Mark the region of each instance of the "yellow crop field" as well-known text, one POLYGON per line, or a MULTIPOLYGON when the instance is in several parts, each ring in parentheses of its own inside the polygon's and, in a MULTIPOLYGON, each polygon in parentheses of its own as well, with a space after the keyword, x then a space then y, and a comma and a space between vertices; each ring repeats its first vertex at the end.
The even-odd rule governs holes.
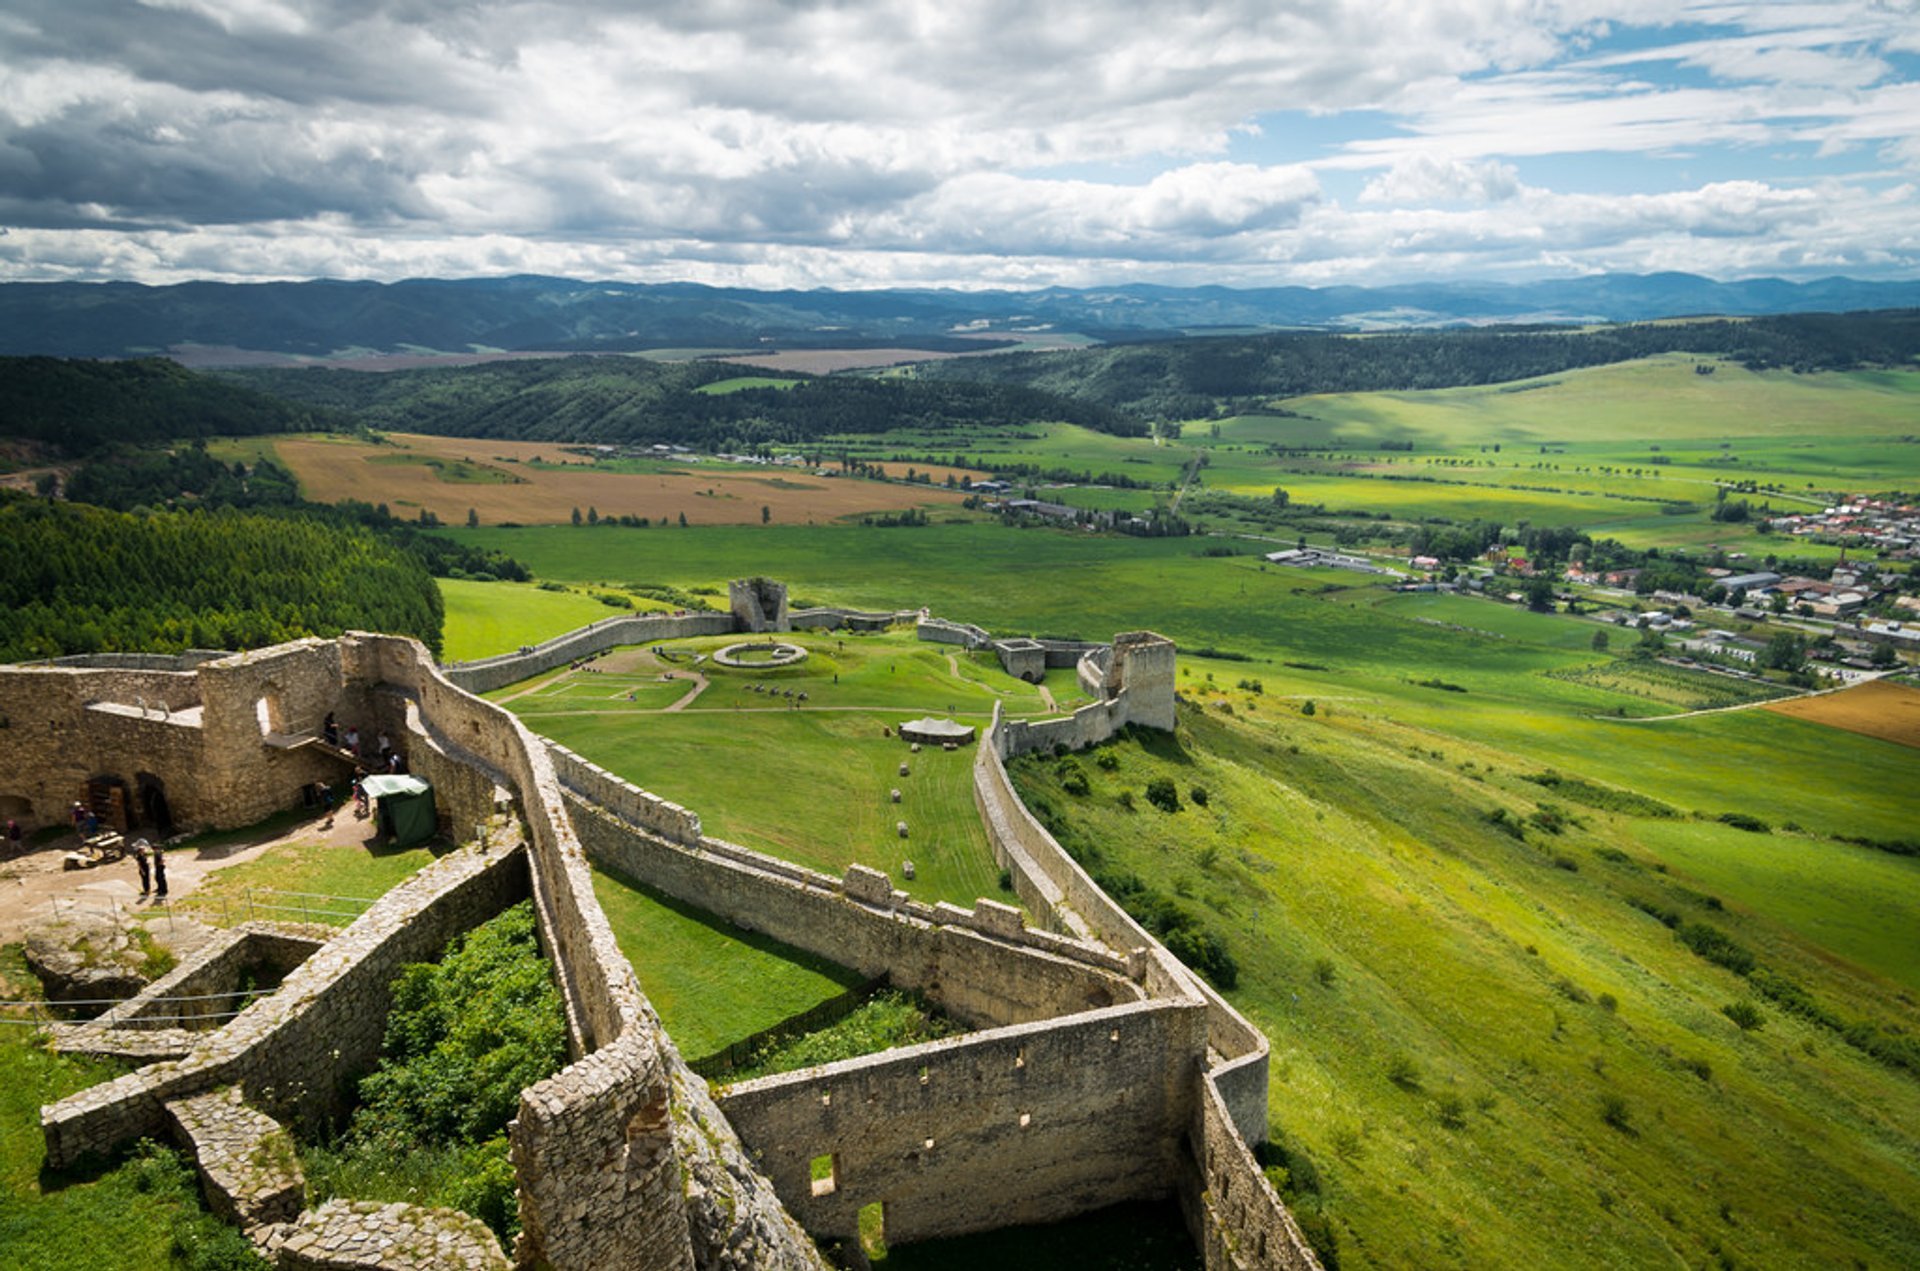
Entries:
POLYGON ((281 463, 293 471, 306 498, 326 504, 344 499, 386 504, 401 517, 426 510, 448 524, 464 524, 470 508, 484 525, 568 523, 575 509, 596 511, 603 517, 629 515, 673 522, 683 515, 690 524, 759 524, 764 509, 775 524, 822 523, 865 513, 959 503, 963 495, 935 487, 906 487, 839 476, 820 477, 806 470, 690 464, 651 471, 614 471, 596 467, 588 458, 563 452, 561 444, 389 434, 384 445, 331 437, 289 437, 272 443, 281 463))
POLYGON ((1832 727, 1920 748, 1920 689, 1889 680, 1877 680, 1838 693, 1792 699, 1767 705, 1766 709, 1832 727))

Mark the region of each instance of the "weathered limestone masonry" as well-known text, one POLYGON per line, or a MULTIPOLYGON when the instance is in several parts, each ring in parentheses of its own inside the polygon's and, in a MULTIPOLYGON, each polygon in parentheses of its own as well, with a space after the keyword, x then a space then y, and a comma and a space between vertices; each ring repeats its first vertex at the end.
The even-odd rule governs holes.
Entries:
POLYGON ((237 1086, 167 1102, 166 1111, 176 1137, 190 1146, 211 1208, 217 1216, 251 1234, 258 1228, 297 1220, 303 1207, 304 1180, 292 1138, 277 1122, 246 1105, 237 1086))
MULTIPOLYGON (((89 777, 162 784, 183 823, 245 823, 289 803, 330 762, 300 739, 329 711, 398 737, 413 769, 431 781, 456 838, 474 825, 492 850, 453 852, 390 894, 339 937, 300 960, 299 940, 217 950, 174 982, 222 992, 245 955, 287 963, 284 985, 217 1031, 149 1030, 160 1003, 128 1004, 105 1032, 147 1036, 176 1055, 42 1110, 51 1166, 172 1126, 214 1163, 252 1157, 280 1133, 275 1118, 306 1125, 337 1112, 344 1081, 373 1062, 393 972, 530 891, 565 1006, 575 1063, 524 1092, 510 1138, 524 1228, 514 1256, 520 1266, 821 1270, 819 1255, 789 1209, 825 1236, 852 1237, 862 1204, 881 1202, 894 1241, 1063 1217, 1127 1197, 1178 1194, 1211 1269, 1317 1266, 1247 1147, 1266 1131, 1266 1041, 1096 888, 1017 800, 1001 759, 1024 748, 1099 741, 1128 722, 1173 726, 1173 644, 1147 632, 1118 637, 1111 647, 1040 641, 1047 665, 1072 665, 1099 702, 1067 720, 993 725, 975 763, 975 796, 996 851, 1029 908, 1061 933, 1026 928, 1021 911, 985 900, 970 909, 916 902, 880 872, 856 866, 836 880, 703 835, 699 818, 537 738, 507 712, 466 692, 496 686, 611 645, 791 623, 780 584, 750 579, 732 594, 740 613, 612 620, 522 653, 442 674, 414 640, 357 634, 228 657, 0 669, 0 708, 25 758, 0 797, 45 804, 50 821, 89 777), (732 1088, 724 1114, 666 1037, 594 898, 589 857, 740 924, 924 992, 977 1033, 732 1088), (523 818, 523 838, 500 842, 509 806, 523 818), (809 1167, 821 1155, 835 1164, 824 1190, 809 1167), (749 1157, 736 1121, 774 1182, 749 1157)), ((465 1265, 465 1217, 401 1207, 332 1206, 255 1227, 257 1244, 291 1268, 393 1265, 465 1265)), ((235 1168, 221 1186, 257 1205, 287 1181, 235 1168)), ((486 1265, 483 1234, 469 1264, 486 1265)))
POLYGON ((453 1271, 456 1267, 473 1271, 507 1271, 509 1264, 491 1233, 480 1221, 454 1211, 427 1208, 401 1203, 355 1202, 336 1199, 302 1215, 298 1225, 276 1245, 279 1271, 453 1271))
POLYGON ((781 1207, 710 1098, 667 1040, 593 895, 591 876, 545 747, 508 712, 457 688, 434 667, 419 643, 394 637, 354 637, 349 676, 402 691, 440 749, 492 774, 516 794, 527 823, 533 891, 542 937, 562 990, 578 1062, 524 1092, 510 1137, 523 1229, 515 1254, 521 1266, 545 1263, 561 1270, 608 1267, 817 1269, 823 1265, 807 1236, 781 1207))
MULTIPOLYGON (((1017 894, 1032 910, 1069 929, 1085 929, 1109 945, 1148 963, 1144 981, 1150 997, 1196 998, 1204 1002, 1210 1065, 1196 1067, 1179 1197, 1208 1271, 1279 1268, 1289 1271, 1319 1271, 1317 1260, 1255 1159, 1250 1146, 1267 1138, 1268 1046, 1265 1037, 1200 978, 1181 964, 1100 889, 1027 809, 1010 782, 1003 761, 1012 751, 1011 731, 996 708, 993 725, 977 751, 974 770, 974 797, 999 862, 1013 874, 1017 894)), ((1171 646, 1163 663, 1155 637, 1146 638, 1117 637, 1105 691, 1165 695, 1164 713, 1156 701, 1145 715, 1172 720, 1171 646), (1130 683, 1120 680, 1125 651, 1135 659, 1145 650, 1150 660, 1135 663, 1130 683)))
POLYGON ((727 920, 871 975, 887 974, 895 986, 921 991, 949 1014, 976 1029, 1026 1023, 1142 998, 1126 962, 1100 947, 1025 928, 1018 909, 983 900, 972 910, 914 902, 881 872, 854 865, 841 880, 712 838, 692 844, 669 841, 611 811, 633 800, 622 797, 619 779, 604 775, 567 792, 577 831, 591 861, 727 920))
POLYGON ((272 995, 257 1000, 223 1028, 212 1032, 181 1061, 154 1063, 41 1109, 48 1165, 64 1169, 89 1152, 106 1153, 138 1137, 158 1135, 166 1129, 164 1103, 201 1094, 223 1085, 240 1084, 250 1104, 282 1120, 317 1128, 342 1111, 341 1096, 347 1080, 373 1066, 384 1030, 392 980, 403 963, 435 958, 450 937, 487 919, 527 893, 525 852, 497 846, 493 852, 467 849, 447 854, 389 893, 343 933, 303 961, 272 995))
POLYGON ((82 798, 90 780, 121 787, 131 822, 118 828, 158 834, 153 822, 160 805, 180 827, 230 828, 251 824, 298 801, 301 788, 316 780, 338 781, 347 774, 340 759, 295 743, 301 735, 317 733, 326 714, 343 704, 338 642, 309 639, 250 653, 195 660, 186 670, 137 670, 81 665, 0 666, 0 718, 6 719, 10 763, 0 775, 0 810, 30 826, 60 823, 70 802, 82 798))
POLYGON ((1051 1222, 1127 1200, 1168 1196, 1180 1174, 1178 1155, 1197 1087, 1191 1075, 1205 1054, 1204 1006, 1193 999, 1143 1002, 925 1044, 733 1086, 723 1093, 720 1106, 766 1165, 779 1193, 811 1232, 857 1239, 861 1207, 880 1201, 886 1240, 902 1243, 1017 1224, 1051 1222), (825 1183, 814 1182, 811 1162, 825 1155, 831 1163, 825 1183))
POLYGON ((335 934, 332 929, 298 924, 251 922, 218 933, 188 959, 132 997, 96 1018, 80 1023, 55 1025, 50 1031, 59 1051, 141 1060, 184 1058, 206 1035, 203 1029, 221 1025, 240 1005, 242 976, 256 982, 279 982, 335 934))
POLYGON ((506 654, 449 665, 441 670, 447 680, 470 693, 485 693, 614 647, 705 635, 730 634, 739 629, 732 613, 707 612, 676 615, 638 615, 605 619, 535 645, 527 652, 506 654))
POLYGON ((790 630, 786 587, 763 576, 732 581, 729 585, 730 607, 739 630, 750 633, 785 632, 790 630))
MULTIPOLYGON (((1082 687, 1101 699, 1066 716, 1034 721, 1010 721, 998 726, 1000 752, 1006 757, 1061 746, 1076 750, 1105 741, 1130 723, 1170 731, 1174 726, 1175 644, 1161 635, 1145 631, 1118 635, 1111 646, 1071 645, 1056 641, 1058 658, 1072 658, 1057 664, 1075 666, 1082 687)), ((1038 653, 1021 653, 1021 657, 1038 657, 1038 653)), ((1017 642, 1000 641, 995 648, 1017 642)), ((1057 652, 1046 651, 1050 660, 1057 652)))
POLYGON ((881 631, 891 626, 919 621, 923 615, 921 610, 864 611, 835 607, 813 607, 790 611, 789 620, 791 630, 831 629, 840 628, 856 631, 881 631))

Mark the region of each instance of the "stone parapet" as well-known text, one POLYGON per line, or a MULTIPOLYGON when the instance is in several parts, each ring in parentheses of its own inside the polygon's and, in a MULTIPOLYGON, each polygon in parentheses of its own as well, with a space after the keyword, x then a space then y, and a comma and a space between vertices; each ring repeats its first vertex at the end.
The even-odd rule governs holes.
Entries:
POLYGON ((705 635, 728 634, 738 629, 732 613, 702 612, 683 614, 644 614, 604 619, 517 652, 450 665, 441 671, 448 682, 471 693, 484 693, 615 647, 705 635))
POLYGON ((885 873, 855 864, 840 880, 710 839, 697 850, 667 842, 582 801, 573 801, 574 823, 590 859, 600 866, 727 920, 870 975, 887 974, 895 986, 922 991, 954 1017, 979 1028, 1027 1022, 1084 1010, 1089 1003, 1137 1000, 1142 990, 1128 978, 1126 961, 1107 949, 1025 926, 1020 911, 988 900, 970 910, 946 904, 927 906, 894 889, 885 873))
POLYGON ((557 777, 567 791, 609 809, 622 818, 673 841, 685 844, 698 844, 703 836, 700 818, 690 810, 631 785, 558 743, 548 741, 547 745, 557 777))

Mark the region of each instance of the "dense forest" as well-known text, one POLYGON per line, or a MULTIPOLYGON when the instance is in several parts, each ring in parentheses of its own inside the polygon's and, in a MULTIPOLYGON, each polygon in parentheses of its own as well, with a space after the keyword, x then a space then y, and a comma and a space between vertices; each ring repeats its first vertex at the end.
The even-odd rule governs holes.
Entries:
POLYGON ((308 405, 286 401, 230 381, 192 372, 169 360, 153 358, 116 362, 29 357, 0 359, 0 436, 36 440, 64 454, 77 455, 118 443, 332 429, 344 426, 338 417, 308 405))
POLYGON ((369 374, 321 370, 251 370, 225 373, 235 382, 324 411, 348 414, 367 427, 460 436, 603 443, 676 442, 720 450, 744 450, 766 443, 801 443, 828 435, 1042 420, 1071 422, 1118 435, 1144 435, 1144 424, 1103 405, 1014 384, 927 381, 895 378, 782 376, 797 381, 790 387, 761 387, 714 393, 697 391, 704 385, 760 371, 709 362, 665 364, 621 356, 489 362, 478 366, 369 374))
POLYGON ((1863 313, 1818 314, 1582 329, 1542 328, 1400 333, 1360 337, 1319 334, 1280 334, 1160 341, 1073 351, 957 359, 924 365, 917 369, 922 380, 1016 385, 1080 399, 1141 417, 1176 419, 1202 417, 1219 407, 1244 408, 1278 398, 1325 392, 1418 390, 1505 382, 1672 352, 1730 358, 1754 369, 1783 368, 1801 372, 1875 366, 1911 366, 1920 354, 1920 309, 1863 313))
POLYGON ((361 527, 307 516, 211 510, 130 514, 84 505, 11 498, 0 503, 0 611, 0 660, 108 650, 242 649, 357 628, 417 636, 437 651, 444 617, 439 594, 419 556, 361 527))

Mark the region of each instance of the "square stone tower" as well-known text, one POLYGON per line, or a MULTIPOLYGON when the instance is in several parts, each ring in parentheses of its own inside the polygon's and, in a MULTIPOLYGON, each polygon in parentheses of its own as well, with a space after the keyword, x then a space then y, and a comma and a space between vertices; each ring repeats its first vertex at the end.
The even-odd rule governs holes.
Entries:
POLYGON ((1171 732, 1175 726, 1175 680, 1176 644, 1168 638, 1148 630, 1118 634, 1112 642, 1112 654, 1107 673, 1106 692, 1110 699, 1125 691, 1128 696, 1127 721, 1171 732))
POLYGON ((749 633, 786 632, 791 630, 788 612, 787 589, 785 584, 763 577, 732 580, 729 585, 730 605, 738 630, 749 633))

